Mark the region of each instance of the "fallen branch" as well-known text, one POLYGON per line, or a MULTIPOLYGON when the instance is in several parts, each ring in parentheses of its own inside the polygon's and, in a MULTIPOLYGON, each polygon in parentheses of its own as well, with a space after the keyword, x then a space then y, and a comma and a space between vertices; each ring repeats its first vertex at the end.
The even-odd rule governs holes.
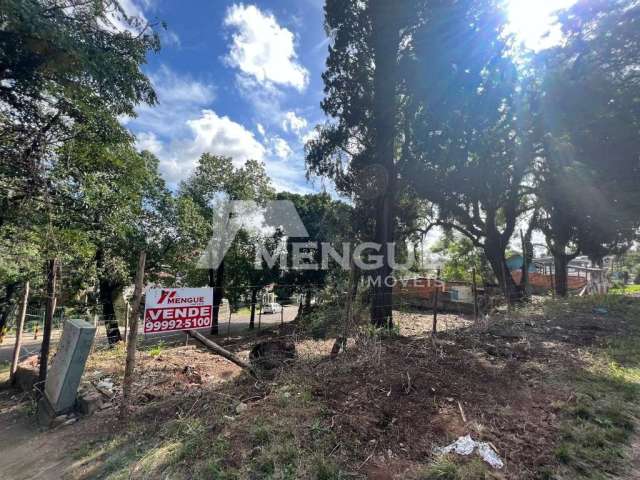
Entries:
POLYGON ((251 366, 251 365, 245 362, 235 355, 196 331, 192 330, 186 330, 187 334, 193 338, 199 341, 210 350, 246 370, 255 378, 257 378, 255 372, 251 366))

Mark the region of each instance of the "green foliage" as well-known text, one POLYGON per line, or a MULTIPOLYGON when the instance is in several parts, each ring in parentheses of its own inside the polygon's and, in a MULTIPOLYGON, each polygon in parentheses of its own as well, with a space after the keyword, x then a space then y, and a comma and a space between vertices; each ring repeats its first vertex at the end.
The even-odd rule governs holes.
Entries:
MULTIPOLYGON (((201 157, 193 174, 180 185, 177 197, 177 210, 178 238, 172 250, 171 262, 185 284, 206 284, 207 271, 196 267, 196 259, 205 249, 213 233, 213 224, 214 214, 225 202, 235 200, 253 200, 260 205, 273 197, 273 191, 263 163, 251 160, 247 161, 243 167, 235 168, 231 158, 217 156, 205 153, 201 157)), ((256 278, 253 267, 256 241, 260 240, 258 233, 242 230, 235 238, 225 258, 225 286, 232 287, 226 295, 238 295, 249 285, 268 283, 269 272, 263 272, 268 278, 256 278)), ((229 298, 234 304, 238 298, 229 298)))
POLYGON ((626 249, 631 245, 640 221, 640 200, 637 186, 640 181, 637 156, 631 153, 637 149, 637 130, 640 123, 640 116, 636 107, 639 97, 633 72, 640 47, 636 32, 640 7, 632 1, 607 2, 600 0, 579 2, 559 18, 567 40, 562 46, 537 55, 534 62, 539 91, 535 98, 540 100, 536 132, 540 156, 535 168, 538 199, 545 212, 541 224, 554 255, 565 255, 569 246, 573 255, 581 253, 598 260, 610 253, 626 249))
POLYGON ((148 354, 153 357, 156 357, 162 354, 162 352, 166 350, 166 346, 164 342, 161 340, 151 347, 147 349, 148 354))
POLYGON ((476 269, 477 281, 479 284, 491 278, 491 273, 484 256, 484 252, 480 249, 476 248, 469 238, 456 235, 449 231, 445 233, 437 243, 432 246, 432 252, 437 253, 445 257, 445 261, 444 266, 441 271, 441 278, 448 281, 472 281, 472 273, 474 267, 476 269))
MULTIPOLYGON (((288 255, 289 266, 292 265, 294 253, 293 248, 294 243, 310 243, 309 248, 301 248, 299 252, 311 254, 311 259, 308 263, 322 264, 322 251, 319 243, 329 243, 340 255, 347 254, 350 250, 344 250, 343 242, 347 242, 353 239, 353 231, 352 226, 354 211, 351 207, 343 202, 334 200, 326 193, 306 195, 302 195, 282 192, 277 195, 277 200, 288 200, 292 202, 309 234, 309 238, 300 238, 288 237, 286 246, 288 255)), ((280 282, 286 285, 292 285, 284 294, 289 296, 293 293, 305 293, 309 290, 318 295, 327 283, 336 283, 345 278, 346 273, 334 260, 329 260, 328 269, 290 269, 282 274, 280 282)))
POLYGON ((5 107, 0 117, 0 174, 2 182, 0 198, 0 225, 33 207, 27 200, 35 198, 43 199, 43 191, 47 189, 48 168, 57 162, 56 149, 69 138, 88 144, 112 144, 128 141, 129 136, 119 123, 118 115, 134 116, 134 107, 140 103, 155 104, 156 98, 150 82, 141 69, 148 53, 159 49, 159 40, 154 30, 125 15, 117 0, 101 0, 86 2, 67 0, 5 0, 0 11, 0 63, 3 67, 0 73, 0 100, 5 107))
POLYGON ((610 293, 614 294, 633 295, 639 295, 640 293, 640 285, 623 285, 618 287, 617 287, 610 290, 610 293))

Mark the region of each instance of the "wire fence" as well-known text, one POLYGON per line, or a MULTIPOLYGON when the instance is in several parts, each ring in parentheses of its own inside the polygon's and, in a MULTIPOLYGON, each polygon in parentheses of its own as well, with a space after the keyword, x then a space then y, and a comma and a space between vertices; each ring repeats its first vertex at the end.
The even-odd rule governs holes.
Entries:
MULTIPOLYGON (((228 287, 218 312, 218 325, 217 334, 221 343, 246 334, 251 328, 259 334, 262 330, 275 328, 295 321, 295 331, 316 338, 325 338, 329 336, 348 336, 359 328, 370 328, 371 289, 363 283, 354 291, 350 291, 349 285, 321 285, 317 284, 228 287)), ((393 311, 393 329, 402 335, 419 335, 430 334, 435 328, 437 332, 484 324, 487 312, 494 306, 484 296, 475 309, 466 289, 462 299, 454 288, 445 286, 439 292, 437 304, 433 300, 433 289, 428 296, 421 292, 405 292, 401 287, 393 288, 392 305, 384 305, 393 311), (435 304, 437 316, 433 316, 435 304)), ((58 305, 54 312, 51 338, 54 345, 59 340, 65 320, 72 318, 81 318, 97 327, 95 345, 107 345, 107 328, 103 312, 106 305, 99 303, 70 305, 58 305)), ((21 358, 37 353, 42 336, 46 311, 43 305, 29 305, 25 320, 21 358)), ((120 297, 109 307, 113 307, 115 320, 121 332, 121 338, 126 339, 130 322, 131 306, 127 299, 120 297)), ((159 342, 174 343, 185 341, 185 334, 179 331, 156 334, 144 334, 142 320, 138 322, 140 344, 159 342)), ((8 322, 9 329, 4 339, 4 346, 14 343, 16 310, 8 322)), ((462 282, 456 282, 456 288, 471 286, 462 282)), ((208 333, 211 328, 207 327, 201 333, 208 333)))

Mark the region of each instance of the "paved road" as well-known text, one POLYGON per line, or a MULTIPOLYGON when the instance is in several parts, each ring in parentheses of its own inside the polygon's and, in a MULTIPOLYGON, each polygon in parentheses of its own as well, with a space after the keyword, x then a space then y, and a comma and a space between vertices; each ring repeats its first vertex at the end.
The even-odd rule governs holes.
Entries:
MULTIPOLYGON (((232 314, 229 321, 229 315, 221 312, 219 320, 219 338, 223 339, 228 335, 236 336, 248 330, 249 322, 249 313, 232 314)), ((144 334, 140 323, 138 340, 140 345, 145 346, 160 342, 177 342, 185 338, 185 334, 181 332, 174 332, 155 334, 144 334)), ((295 306, 285 306, 282 314, 263 314, 260 320, 260 327, 265 328, 294 320, 299 307, 295 306)), ((20 358, 24 358, 39 353, 41 345, 41 334, 35 340, 32 333, 27 333, 23 339, 20 358)), ((15 336, 6 336, 0 348, 0 362, 11 362, 15 343, 15 336)), ((103 325, 99 325, 96 335, 96 341, 106 345, 106 333, 103 325)), ((52 348, 57 345, 61 331, 56 329, 52 334, 52 348)), ((256 312, 255 325, 258 329, 259 316, 256 312)), ((208 333, 210 327, 198 330, 204 333, 208 333)))

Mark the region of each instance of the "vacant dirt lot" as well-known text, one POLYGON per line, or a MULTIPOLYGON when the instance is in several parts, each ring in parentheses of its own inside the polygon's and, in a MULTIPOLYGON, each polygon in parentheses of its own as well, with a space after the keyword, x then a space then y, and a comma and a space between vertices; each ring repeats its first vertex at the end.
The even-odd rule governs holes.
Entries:
MULTIPOLYGON (((614 299, 578 300, 534 305, 474 326, 471 320, 455 316, 441 321, 449 330, 440 332, 434 342, 429 334, 431 315, 399 314, 400 334, 386 335, 354 330, 345 352, 329 360, 333 339, 307 339, 301 325, 291 325, 269 335, 295 340, 299 358, 278 371, 266 372, 256 381, 232 364, 195 345, 155 348, 139 352, 139 373, 135 386, 136 408, 129 425, 118 422, 119 387, 124 363, 123 349, 95 351, 85 373, 86 389, 104 379, 114 381, 113 396, 98 413, 52 431, 40 432, 34 426, 33 405, 28 396, 9 389, 0 394, 0 464, 4 478, 257 478, 371 478, 375 479, 498 478, 599 478, 633 474, 634 419, 637 409, 640 356, 633 347, 640 323, 640 300, 620 297, 614 299), (491 444, 506 465, 502 470, 493 470, 477 459, 436 456, 433 449, 466 435, 491 444), (595 305, 605 306, 607 314, 593 313, 595 305)), ((256 337, 231 340, 228 347, 245 358, 256 337)))

